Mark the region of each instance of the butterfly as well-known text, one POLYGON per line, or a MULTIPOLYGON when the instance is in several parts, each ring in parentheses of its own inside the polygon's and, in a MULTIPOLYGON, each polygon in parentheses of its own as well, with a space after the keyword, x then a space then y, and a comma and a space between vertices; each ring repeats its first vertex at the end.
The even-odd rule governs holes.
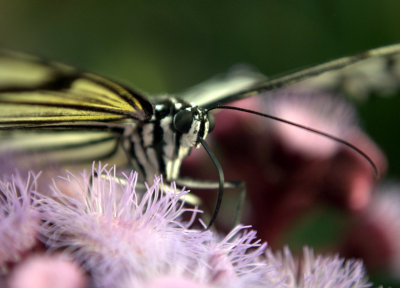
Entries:
POLYGON ((225 181, 222 168, 207 145, 205 139, 215 125, 212 111, 218 109, 231 109, 267 117, 317 133, 347 145, 361 154, 375 167, 373 161, 357 147, 339 138, 321 131, 266 114, 225 105, 233 101, 257 95, 264 95, 281 88, 292 87, 302 90, 302 85, 317 87, 325 89, 338 89, 362 95, 386 89, 396 89, 400 82, 400 43, 368 51, 354 56, 346 57, 281 77, 267 79, 259 75, 234 77, 214 85, 198 86, 177 97, 170 96, 148 97, 117 82, 96 74, 85 72, 61 63, 48 61, 34 56, 8 51, 0 51, 0 151, 44 153, 64 162, 83 162, 109 158, 118 155, 120 161, 129 163, 141 176, 144 181, 151 181, 155 175, 163 175, 167 181, 175 181, 180 185, 193 188, 199 187, 218 188, 219 192, 217 202, 208 227, 215 221, 222 199, 223 189, 229 187, 240 187, 240 183, 225 181), (179 173, 182 162, 193 149, 201 146, 205 148, 217 169, 219 177, 219 182, 199 181, 181 178, 179 173), (378 76, 386 81, 372 81, 378 76), (362 85, 348 85, 360 82, 362 85))

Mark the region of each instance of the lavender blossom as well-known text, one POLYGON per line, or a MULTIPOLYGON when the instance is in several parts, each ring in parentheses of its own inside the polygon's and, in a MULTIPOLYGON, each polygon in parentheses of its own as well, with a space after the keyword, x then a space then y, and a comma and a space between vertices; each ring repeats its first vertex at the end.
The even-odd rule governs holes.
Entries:
POLYGON ((320 255, 315 256, 313 250, 306 247, 303 252, 303 258, 297 261, 293 257, 289 249, 285 247, 282 253, 273 254, 270 249, 266 252, 267 262, 273 263, 280 266, 279 270, 281 274, 285 279, 284 284, 289 288, 317 288, 321 287, 328 288, 361 288, 373 286, 367 282, 364 269, 361 261, 347 260, 339 257, 338 255, 334 256, 324 257, 320 255))
POLYGON ((5 270, 7 263, 19 261, 22 255, 34 247, 38 243, 37 239, 39 228, 39 214, 32 205, 32 195, 36 190, 36 184, 37 174, 29 173, 26 181, 18 174, 11 176, 10 179, 5 179, 0 181, 0 269, 5 270))
MULTIPOLYGON (((193 234, 187 234, 188 237, 182 241, 187 241, 186 246, 191 255, 185 255, 181 253, 176 253, 174 259, 168 259, 163 264, 162 269, 155 271, 146 278, 139 279, 133 275, 124 282, 123 288, 134 287, 143 287, 147 288, 160 287, 191 287, 195 288, 216 287, 281 287, 282 280, 276 269, 275 265, 272 265, 264 261, 263 255, 265 251, 266 245, 256 238, 256 232, 252 230, 246 230, 250 227, 238 226, 231 231, 225 238, 221 239, 219 236, 208 231, 193 231, 193 234)), ((179 251, 182 247, 180 243, 176 243, 176 251, 179 251)))
POLYGON ((53 250, 63 248, 68 251, 93 274, 95 282, 106 286, 107 279, 117 280, 126 271, 142 274, 149 273, 149 263, 155 263, 157 259, 169 259, 170 247, 174 247, 177 240, 177 235, 182 234, 191 223, 180 222, 179 218, 186 212, 197 212, 197 210, 185 208, 180 200, 188 191, 177 192, 175 188, 169 189, 165 188, 160 178, 156 178, 154 184, 141 196, 135 193, 137 174, 133 172, 117 180, 115 168, 108 169, 99 165, 98 169, 93 169, 91 175, 84 173, 79 178, 70 173, 58 183, 54 180, 51 196, 39 195, 37 202, 45 222, 41 232, 45 237, 44 241, 53 250))
POLYGON ((188 191, 178 192, 173 184, 169 190, 164 186, 160 178, 156 178, 153 185, 142 194, 136 192, 137 173, 132 173, 116 179, 116 169, 99 166, 90 174, 84 173, 78 178, 70 173, 59 181, 53 181, 51 196, 38 194, 36 203, 41 211, 44 222, 42 229, 43 239, 51 250, 61 249, 70 254, 90 272, 96 287, 153 287, 159 283, 193 283, 193 287, 276 287, 270 284, 271 275, 277 277, 275 269, 262 260, 266 245, 257 240, 255 231, 248 231, 242 226, 237 227, 223 239, 210 231, 189 229, 198 210, 186 208, 182 199, 188 191), (192 213, 191 220, 184 222, 181 218, 183 213, 192 213))

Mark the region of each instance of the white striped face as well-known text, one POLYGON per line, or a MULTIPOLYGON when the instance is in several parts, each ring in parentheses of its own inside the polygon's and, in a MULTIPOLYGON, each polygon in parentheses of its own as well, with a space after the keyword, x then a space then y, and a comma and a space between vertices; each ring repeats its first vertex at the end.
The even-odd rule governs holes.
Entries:
POLYGON ((167 98, 155 105, 155 113, 150 121, 138 125, 133 129, 126 130, 123 145, 124 149, 131 155, 131 160, 134 167, 143 175, 144 179, 150 179, 155 175, 164 174, 168 180, 178 179, 179 171, 182 161, 190 152, 193 147, 199 148, 201 139, 205 139, 214 126, 214 117, 204 109, 192 106, 186 102, 173 98, 167 98))
POLYGON ((176 113, 173 118, 173 126, 175 131, 182 134, 181 136, 180 145, 190 148, 194 147, 199 148, 200 144, 200 139, 205 139, 214 126, 214 118, 212 114, 207 113, 207 111, 201 108, 197 107, 188 107, 181 110, 176 113))

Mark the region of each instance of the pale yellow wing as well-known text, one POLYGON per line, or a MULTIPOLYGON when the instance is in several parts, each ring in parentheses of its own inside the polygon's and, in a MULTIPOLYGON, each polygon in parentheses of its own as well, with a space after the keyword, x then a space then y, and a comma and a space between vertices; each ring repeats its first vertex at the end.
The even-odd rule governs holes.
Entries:
POLYGON ((153 112, 153 106, 145 97, 134 91, 104 77, 90 73, 82 72, 72 67, 63 64, 52 62, 47 62, 42 59, 19 53, 1 51, 0 56, 0 129, 6 129, 34 127, 38 128, 58 124, 74 123, 74 127, 81 125, 87 127, 87 122, 117 121, 123 119, 148 120, 153 112))

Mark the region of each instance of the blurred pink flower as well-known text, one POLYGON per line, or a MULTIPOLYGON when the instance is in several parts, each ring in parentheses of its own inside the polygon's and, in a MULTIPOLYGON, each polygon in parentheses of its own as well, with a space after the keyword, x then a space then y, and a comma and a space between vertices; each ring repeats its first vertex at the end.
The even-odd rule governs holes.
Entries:
POLYGON ((11 288, 84 288, 89 287, 87 277, 78 265, 65 256, 61 255, 38 255, 32 255, 23 262, 14 268, 10 277, 8 280, 8 287, 11 288))
MULTIPOLYGON (((353 129, 357 129, 357 119, 355 111, 352 106, 341 98, 327 94, 317 93, 303 93, 287 92, 283 91, 277 95, 271 95, 263 100, 263 106, 268 114, 277 116, 308 127, 345 139, 352 133, 353 129)), ((272 133, 278 139, 285 145, 287 149, 293 153, 300 154, 307 158, 317 158, 324 159, 332 157, 337 151, 343 148, 341 144, 325 137, 276 121, 266 121, 265 125, 269 126, 272 133)))
POLYGON ((400 185, 391 183, 384 185, 374 194, 370 205, 364 212, 359 214, 352 222, 349 228, 341 249, 342 253, 347 257, 362 257, 370 271, 378 271, 391 274, 392 277, 400 278, 400 185))

